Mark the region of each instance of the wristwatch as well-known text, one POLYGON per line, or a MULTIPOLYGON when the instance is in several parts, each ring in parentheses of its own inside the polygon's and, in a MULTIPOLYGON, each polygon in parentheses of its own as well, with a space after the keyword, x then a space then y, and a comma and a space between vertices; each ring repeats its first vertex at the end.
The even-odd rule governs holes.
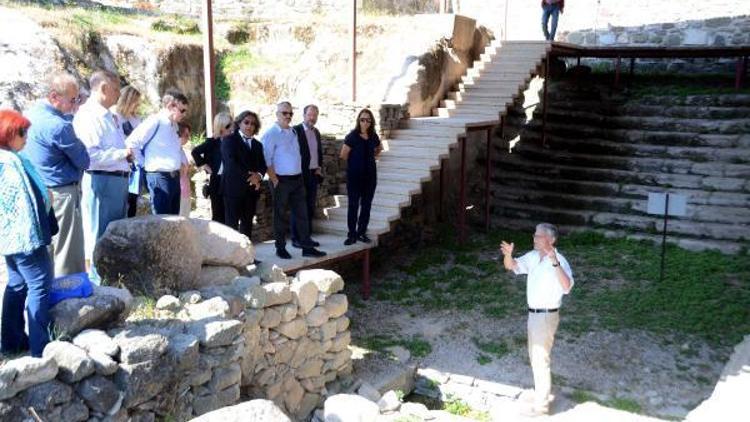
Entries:
POLYGON ((557 264, 552 264, 553 267, 559 267, 560 265, 559 261, 557 264))

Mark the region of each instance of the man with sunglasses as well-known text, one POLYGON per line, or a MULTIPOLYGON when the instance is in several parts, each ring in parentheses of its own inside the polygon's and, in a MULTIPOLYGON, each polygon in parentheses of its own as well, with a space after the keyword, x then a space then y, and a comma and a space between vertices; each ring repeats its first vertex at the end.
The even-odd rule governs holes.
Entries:
POLYGON ((89 80, 90 96, 89 100, 79 108, 73 119, 73 126, 76 134, 86 146, 90 159, 90 164, 82 179, 82 193, 85 255, 91 263, 90 276, 93 282, 100 283, 99 277, 93 264, 93 252, 96 241, 103 235, 109 223, 126 217, 127 206, 128 180, 130 169, 129 163, 134 159, 133 151, 125 145, 124 135, 116 118, 109 110, 118 101, 120 94, 120 83, 119 76, 107 70, 100 70, 93 73, 89 80))
POLYGON ((277 122, 263 135, 262 140, 268 176, 271 183, 274 205, 274 232, 276 255, 283 259, 292 259, 286 248, 286 231, 289 226, 286 220, 285 215, 287 208, 292 208, 299 237, 299 243, 303 250, 302 255, 312 257, 323 257, 326 253, 316 249, 310 237, 310 230, 307 218, 306 193, 302 175, 302 161, 298 139, 296 134, 290 125, 293 116, 292 105, 288 102, 282 102, 277 105, 277 122))
POLYGON ((135 129, 127 139, 126 144, 136 152, 137 162, 142 165, 146 173, 146 182, 149 192, 153 214, 159 214, 178 215, 180 210, 180 183, 179 179, 181 166, 188 164, 183 153, 180 139, 178 135, 178 123, 184 119, 188 110, 188 98, 180 92, 175 90, 168 90, 162 98, 162 109, 157 113, 149 117, 135 129))
POLYGON ((50 253, 54 262, 54 275, 59 276, 85 272, 84 235, 81 211, 81 195, 80 184, 84 169, 88 168, 90 161, 86 147, 75 134, 71 120, 68 116, 77 110, 80 98, 78 81, 70 74, 63 71, 52 75, 48 83, 48 91, 45 99, 34 105, 25 115, 33 123, 28 131, 27 144, 22 153, 33 163, 45 184, 53 193, 52 205, 59 227, 59 231, 50 244, 50 253))
MULTIPOLYGON (((321 136, 319 131, 315 126, 317 122, 319 111, 318 107, 313 104, 308 104, 303 110, 303 122, 297 125, 293 128, 298 138, 302 163, 302 173, 306 194, 306 206, 307 212, 306 216, 310 233, 314 230, 312 225, 316 208, 318 186, 322 180, 322 176, 321 167, 323 162, 321 140, 321 136)), ((292 214, 291 221, 292 246, 296 248, 302 248, 300 241, 300 236, 295 223, 296 218, 292 214)), ((318 242, 311 239, 313 246, 319 246, 318 242)))

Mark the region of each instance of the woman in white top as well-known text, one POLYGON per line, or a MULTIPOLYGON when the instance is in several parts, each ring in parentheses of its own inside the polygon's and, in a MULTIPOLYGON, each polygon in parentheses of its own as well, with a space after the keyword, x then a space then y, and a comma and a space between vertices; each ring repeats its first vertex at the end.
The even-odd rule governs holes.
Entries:
MULTIPOLYGON (((136 127, 140 124, 142 120, 138 115, 138 110, 141 104, 142 95, 135 87, 129 85, 122 88, 118 102, 111 110, 115 116, 119 125, 124 133, 125 137, 129 136, 136 127)), ((145 190, 145 186, 139 186, 139 183, 131 181, 129 188, 127 217, 133 217, 136 215, 138 198, 141 192, 145 190)), ((136 173, 131 172, 131 178, 136 173)))

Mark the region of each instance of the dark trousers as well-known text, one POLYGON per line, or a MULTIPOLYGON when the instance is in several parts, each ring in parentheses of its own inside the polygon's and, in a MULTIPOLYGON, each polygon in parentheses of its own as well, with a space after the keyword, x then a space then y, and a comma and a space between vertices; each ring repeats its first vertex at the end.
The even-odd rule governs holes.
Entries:
MULTIPOLYGON (((256 213, 256 208, 258 199, 258 195, 250 195, 243 197, 233 197, 223 196, 224 224, 236 230, 245 235, 252 240, 253 219, 256 213)), ((213 197, 212 204, 213 206, 213 197)))
MULTIPOLYGON (((307 211, 306 215, 309 233, 312 234, 313 230, 312 222, 314 218, 316 205, 318 185, 317 177, 313 174, 309 174, 304 180, 306 200, 306 209, 307 211)), ((301 237, 297 229, 296 222, 296 216, 292 208, 291 223, 291 233, 293 242, 299 242, 301 237)))
MULTIPOLYGON (((221 176, 212 174, 210 179, 209 188, 209 196, 211 204, 212 216, 212 220, 223 224, 225 221, 225 201, 223 196, 220 191, 221 176)), ((253 214, 255 214, 255 207, 253 207, 253 214)))
POLYGON ((53 265, 46 246, 42 246, 29 254, 18 254, 6 256, 5 261, 7 266, 8 280, 3 299, 2 318, 1 327, 2 331, 0 340, 2 352, 14 354, 30 348, 33 357, 41 357, 44 348, 50 340, 49 288, 53 278, 53 265), (25 305, 28 311, 29 336, 25 332, 25 324, 24 309, 25 305))
POLYGON ((180 210, 180 192, 179 171, 173 172, 147 172, 146 176, 147 184, 150 196, 152 211, 153 214, 165 214, 178 215, 180 210))
POLYGON ((277 249, 285 248, 286 242, 286 232, 289 225, 285 215, 287 208, 292 209, 291 213, 295 219, 295 224, 301 237, 299 241, 305 248, 312 247, 310 239, 310 234, 307 219, 306 199, 304 183, 301 176, 279 176, 279 182, 277 186, 272 188, 274 207, 273 215, 274 219, 273 223, 275 243, 277 249))
POLYGON ((131 218, 136 216, 137 212, 137 205, 139 196, 138 194, 128 193, 128 200, 127 217, 131 218))
POLYGON ((348 238, 354 238, 366 234, 370 217, 371 206, 374 196, 377 180, 376 174, 347 175, 348 215, 347 214, 348 230, 348 238))

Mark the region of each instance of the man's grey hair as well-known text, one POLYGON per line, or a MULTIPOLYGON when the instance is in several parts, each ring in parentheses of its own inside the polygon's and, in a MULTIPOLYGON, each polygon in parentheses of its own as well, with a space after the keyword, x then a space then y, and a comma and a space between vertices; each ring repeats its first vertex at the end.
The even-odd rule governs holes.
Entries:
POLYGON ((89 80, 89 86, 92 91, 96 91, 103 83, 114 83, 119 82, 119 76, 113 72, 106 70, 101 69, 94 72, 91 76, 89 80))
POLYGON ((319 112, 319 109, 317 105, 313 104, 308 104, 310 105, 306 105, 303 110, 303 114, 306 114, 310 108, 315 109, 316 112, 319 112))
POLYGON ((69 73, 64 71, 59 71, 61 72, 56 72, 51 75, 48 80, 47 87, 48 93, 56 93, 61 95, 65 93, 65 92, 69 86, 75 86, 76 88, 80 88, 77 79, 73 75, 69 73))
POLYGON ((282 101, 277 104, 277 110, 278 110, 283 106, 288 106, 289 108, 293 108, 291 103, 288 101, 282 101))
POLYGON ((544 232, 549 236, 555 241, 558 239, 559 233, 557 228, 555 225, 548 223, 541 223, 536 226, 536 230, 540 230, 544 232))
POLYGON ((166 90, 162 98, 161 102, 163 107, 167 107, 174 102, 178 102, 186 105, 190 104, 188 99, 181 91, 171 88, 166 90))

